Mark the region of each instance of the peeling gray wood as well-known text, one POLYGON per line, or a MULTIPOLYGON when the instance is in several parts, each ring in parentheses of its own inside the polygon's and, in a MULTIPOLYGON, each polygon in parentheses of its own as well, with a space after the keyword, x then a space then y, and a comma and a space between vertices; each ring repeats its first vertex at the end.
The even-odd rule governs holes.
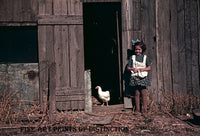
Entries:
POLYGON ((0 84, 0 90, 1 96, 4 92, 7 94, 11 93, 15 99, 16 101, 16 103, 15 104, 19 106, 21 105, 22 106, 17 108, 29 108, 35 104, 37 104, 39 101, 39 87, 38 68, 38 63, 27 63, 25 64, 21 63, 19 64, 0 64, 0 79, 1 77, 0 84), (34 71, 35 72, 35 76, 34 74, 32 75, 29 74, 30 71, 34 71))

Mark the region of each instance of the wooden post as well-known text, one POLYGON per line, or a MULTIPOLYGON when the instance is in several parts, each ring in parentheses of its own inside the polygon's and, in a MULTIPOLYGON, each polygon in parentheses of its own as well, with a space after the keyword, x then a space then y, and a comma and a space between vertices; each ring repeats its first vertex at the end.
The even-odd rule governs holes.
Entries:
POLYGON ((92 112, 92 97, 91 99, 92 94, 91 89, 92 91, 91 86, 91 71, 90 70, 86 70, 85 73, 85 112, 92 112))

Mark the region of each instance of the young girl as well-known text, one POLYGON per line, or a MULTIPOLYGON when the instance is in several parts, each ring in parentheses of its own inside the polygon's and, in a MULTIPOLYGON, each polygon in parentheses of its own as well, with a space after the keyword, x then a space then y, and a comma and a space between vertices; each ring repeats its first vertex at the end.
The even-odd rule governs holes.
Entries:
POLYGON ((129 62, 127 66, 127 70, 131 71, 130 84, 129 82, 130 89, 134 92, 135 96, 135 100, 136 108, 135 113, 138 114, 140 113, 140 94, 142 97, 142 102, 143 106, 142 113, 145 114, 147 113, 147 86, 150 86, 150 81, 148 77, 148 72, 146 72, 151 70, 150 62, 147 56, 142 54, 145 52, 146 48, 146 46, 142 41, 136 40, 137 41, 133 41, 132 46, 133 55, 130 57, 129 62))

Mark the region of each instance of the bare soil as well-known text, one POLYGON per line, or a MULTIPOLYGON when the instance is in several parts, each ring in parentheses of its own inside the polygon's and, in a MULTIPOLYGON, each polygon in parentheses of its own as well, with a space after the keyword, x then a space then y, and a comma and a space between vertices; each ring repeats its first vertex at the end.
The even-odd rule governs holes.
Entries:
POLYGON ((188 114, 187 116, 183 115, 175 116, 169 113, 149 113, 146 115, 134 115, 132 109, 124 109, 123 104, 111 105, 102 107, 100 104, 94 104, 92 113, 86 113, 82 111, 73 112, 69 113, 60 113, 56 120, 58 121, 52 123, 48 123, 44 120, 37 120, 29 122, 21 122, 18 124, 6 125, 8 126, 2 125, 0 128, 0 135, 4 136, 7 135, 20 135, 29 136, 29 135, 33 136, 37 135, 41 136, 46 135, 55 136, 53 135, 60 136, 64 135, 67 136, 75 135, 88 136, 93 135, 102 136, 107 135, 111 136, 132 135, 141 135, 150 136, 154 135, 157 136, 164 135, 168 136, 175 135, 179 135, 181 136, 186 135, 195 136, 200 135, 200 125, 194 122, 192 115, 188 114))

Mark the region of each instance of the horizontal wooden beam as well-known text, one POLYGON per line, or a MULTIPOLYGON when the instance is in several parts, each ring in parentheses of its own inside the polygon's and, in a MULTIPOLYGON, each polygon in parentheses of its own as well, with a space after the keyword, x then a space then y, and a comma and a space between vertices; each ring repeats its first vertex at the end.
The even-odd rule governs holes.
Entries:
POLYGON ((37 22, 24 22, 26 21, 20 22, 6 21, 2 21, 4 22, 0 22, 0 26, 37 26, 37 22))
POLYGON ((53 24, 60 25, 67 25, 71 24, 78 25, 82 25, 83 23, 83 17, 81 16, 75 16, 59 15, 42 15, 38 16, 38 24, 43 25, 55 25, 53 24))
POLYGON ((56 102, 56 108, 60 110, 75 110, 76 109, 81 110, 85 108, 85 104, 84 106, 85 102, 83 101, 70 101, 62 102, 58 101, 60 102, 56 102))
POLYGON ((84 101, 85 99, 85 95, 73 95, 69 96, 56 96, 56 102, 61 102, 74 101, 84 101))
POLYGON ((74 95, 85 95, 85 90, 81 89, 66 88, 56 88, 56 96, 61 96, 74 95))

